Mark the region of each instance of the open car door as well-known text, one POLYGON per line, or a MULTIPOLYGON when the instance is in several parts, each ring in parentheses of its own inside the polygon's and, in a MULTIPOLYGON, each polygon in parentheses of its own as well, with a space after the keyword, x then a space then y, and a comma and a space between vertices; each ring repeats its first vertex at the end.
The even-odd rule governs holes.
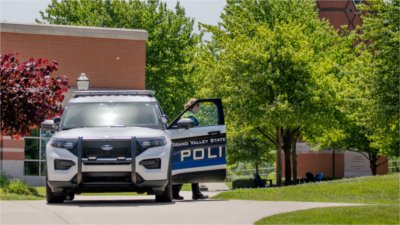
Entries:
POLYGON ((226 128, 224 122, 224 116, 222 106, 221 99, 199 99, 184 111, 168 126, 167 131, 171 137, 172 145, 172 179, 174 184, 184 183, 213 182, 224 181, 226 174, 226 128))

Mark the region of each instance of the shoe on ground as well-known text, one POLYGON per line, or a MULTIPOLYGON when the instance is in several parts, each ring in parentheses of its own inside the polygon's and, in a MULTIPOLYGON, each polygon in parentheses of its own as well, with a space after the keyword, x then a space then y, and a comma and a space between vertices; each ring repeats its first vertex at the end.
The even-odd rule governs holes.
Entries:
POLYGON ((183 200, 184 198, 184 197, 177 195, 179 196, 173 196, 173 199, 178 200, 183 200))
POLYGON ((208 198, 208 196, 206 195, 200 194, 202 195, 198 195, 192 196, 193 201, 194 200, 203 200, 208 198))

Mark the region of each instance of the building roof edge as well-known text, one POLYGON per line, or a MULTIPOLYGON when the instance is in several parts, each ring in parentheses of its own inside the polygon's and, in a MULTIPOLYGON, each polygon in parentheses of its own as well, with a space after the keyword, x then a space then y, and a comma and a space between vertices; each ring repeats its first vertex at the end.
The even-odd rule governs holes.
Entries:
POLYGON ((75 26, 58 25, 40 24, 32 24, 12 23, 8 23, 0 22, 0 32, 15 33, 27 34, 48 35, 68 36, 79 37, 109 38, 112 39, 140 40, 147 41, 148 35, 147 31, 134 29, 114 28, 95 27, 75 26))

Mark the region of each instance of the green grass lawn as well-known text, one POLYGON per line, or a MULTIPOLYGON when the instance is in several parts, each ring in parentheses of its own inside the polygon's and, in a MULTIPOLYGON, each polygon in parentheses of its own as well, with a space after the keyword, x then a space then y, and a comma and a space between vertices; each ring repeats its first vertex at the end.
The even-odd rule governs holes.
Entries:
POLYGON ((191 184, 183 184, 181 191, 192 191, 191 184))
POLYGON ((232 182, 225 182, 225 184, 230 190, 234 189, 232 187, 232 182))
POLYGON ((239 189, 221 193, 213 197, 215 199, 229 199, 252 200, 277 201, 327 202, 356 203, 373 204, 375 205, 354 206, 319 208, 279 214, 261 219, 255 224, 400 224, 400 174, 393 174, 389 175, 352 178, 326 182, 305 184, 278 188, 248 189, 239 189))
POLYGON ((289 201, 330 202, 353 203, 392 204, 399 204, 400 174, 391 174, 391 175, 363 177, 344 179, 334 181, 304 184, 292 186, 276 188, 248 189, 238 189, 221 193, 213 197, 215 199, 230 199, 253 200, 276 201, 289 201))
POLYGON ((400 210, 400 206, 397 204, 392 205, 372 205, 352 207, 340 207, 318 208, 279 214, 264 218, 256 222, 256 224, 399 224, 400 220, 399 214, 400 210))

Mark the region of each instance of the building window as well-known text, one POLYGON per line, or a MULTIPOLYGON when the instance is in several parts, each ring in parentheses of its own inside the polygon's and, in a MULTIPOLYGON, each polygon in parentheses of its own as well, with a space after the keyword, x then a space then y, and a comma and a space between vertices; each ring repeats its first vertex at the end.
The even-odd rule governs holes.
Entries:
POLYGON ((25 147, 24 174, 26 176, 44 176, 46 175, 45 152, 46 154, 45 147, 47 143, 53 134, 53 132, 49 132, 44 130, 35 129, 32 133, 32 135, 24 138, 25 143, 25 147))
POLYGON ((362 3, 362 0, 353 0, 354 4, 357 4, 355 5, 360 4, 362 3))

